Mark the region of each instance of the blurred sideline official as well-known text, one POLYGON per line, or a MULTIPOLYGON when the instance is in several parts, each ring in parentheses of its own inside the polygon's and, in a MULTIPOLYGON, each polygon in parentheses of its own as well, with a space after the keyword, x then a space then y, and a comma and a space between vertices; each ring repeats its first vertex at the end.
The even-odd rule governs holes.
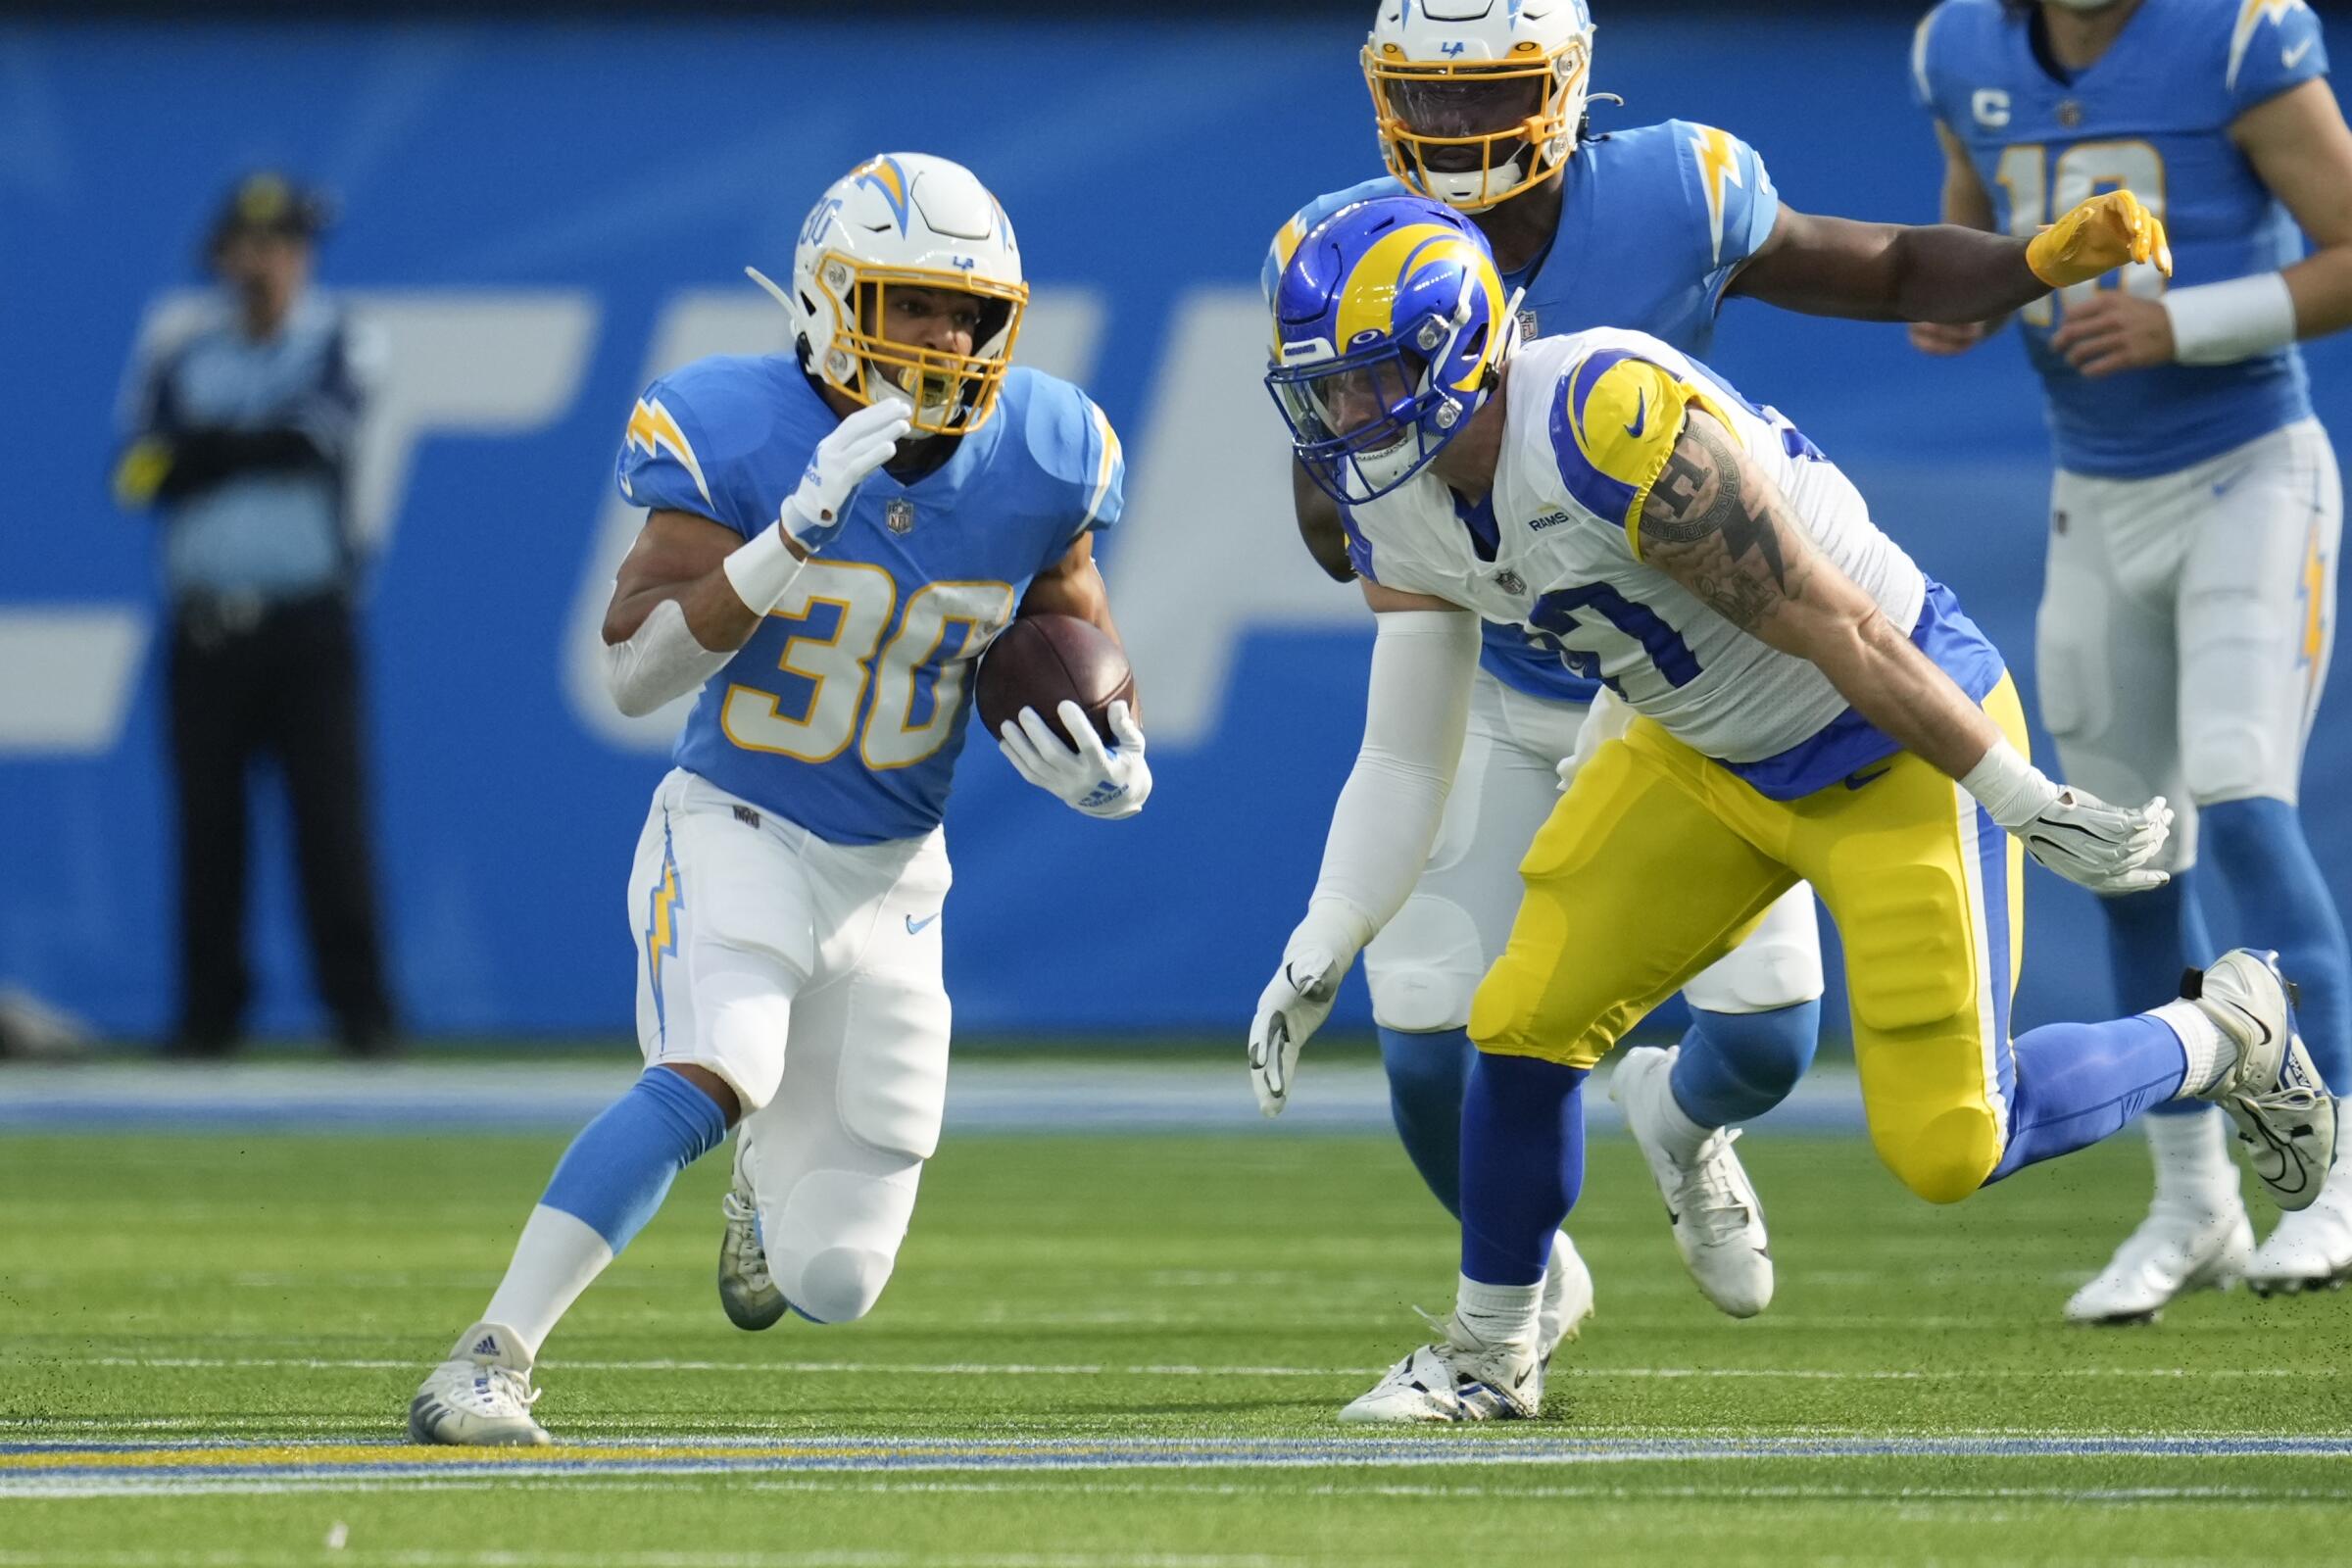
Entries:
POLYGON ((178 798, 181 1004, 173 1051, 188 1055, 223 1055, 235 1046, 251 992, 245 951, 249 774, 258 758, 273 759, 285 784, 315 978, 345 1051, 368 1055, 391 1049, 393 1020, 381 960, 363 765, 364 707, 353 606, 358 564, 346 514, 347 480, 372 350, 336 306, 309 290, 315 240, 328 220, 323 199, 267 172, 240 181, 212 227, 204 259, 224 287, 193 329, 145 348, 126 384, 124 452, 114 476, 118 503, 159 517, 171 619, 168 659, 171 754, 178 798))

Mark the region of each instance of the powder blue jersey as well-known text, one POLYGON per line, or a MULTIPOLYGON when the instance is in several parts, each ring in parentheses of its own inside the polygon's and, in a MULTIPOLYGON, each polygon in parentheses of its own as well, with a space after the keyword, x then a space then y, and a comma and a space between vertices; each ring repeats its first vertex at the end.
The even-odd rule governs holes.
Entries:
MULTIPOLYGON (((834 843, 863 844, 920 836, 940 823, 969 711, 967 673, 984 647, 1011 618, 1032 577, 1060 559, 1084 532, 1110 526, 1121 515, 1124 469, 1118 441, 1102 411, 1072 384, 1018 367, 1006 375, 997 408, 940 467, 906 485, 878 469, 855 493, 841 536, 808 564, 748 643, 701 690, 672 753, 676 764, 834 843)), ((633 505, 697 514, 752 538, 777 518, 820 441, 839 422, 792 356, 706 358, 655 382, 636 403, 618 459, 617 486, 633 505)))
MULTIPOLYGON (((2319 20, 2302 0, 2144 0, 2100 60, 2063 81, 2035 56, 2028 12, 1994 0, 1946 0, 1920 24, 1913 54, 1914 89, 1921 102, 1964 143, 2005 231, 2026 235, 2096 192, 2126 185, 2167 223, 2175 259, 2174 285, 2205 284, 2280 269, 2304 254, 2298 229, 2226 133, 2240 114, 2327 70, 2319 20)), ((2047 346, 2069 300, 2102 285, 2088 282, 2019 312, 2029 357, 2043 380, 2059 466, 2071 471, 2104 477, 2143 477, 2181 469, 2269 433, 2310 413, 2303 361, 2293 347, 2225 367, 2161 366, 2086 380, 2047 346)), ((2152 296, 2167 286, 2153 267, 2124 269, 2120 286, 2152 296)))
MULTIPOLYGON (((1564 174, 1562 209, 1552 243, 1525 270, 1505 276, 1506 289, 1525 289, 1520 318, 1526 338, 1609 326, 1640 330, 1696 357, 1708 351, 1725 288, 1738 269, 1770 235, 1780 211, 1777 193, 1755 150, 1722 130, 1680 120, 1588 138, 1573 152, 1564 174)), ((1555 700, 1591 702, 1598 683, 1564 666, 1555 651, 1531 641, 1521 628, 1489 621, 1484 628, 1483 666, 1513 689, 1555 700)), ((1381 177, 1324 195, 1300 210, 1277 237, 1261 276, 1268 298, 1292 250, 1309 228, 1345 205, 1406 192, 1395 178, 1381 177)))

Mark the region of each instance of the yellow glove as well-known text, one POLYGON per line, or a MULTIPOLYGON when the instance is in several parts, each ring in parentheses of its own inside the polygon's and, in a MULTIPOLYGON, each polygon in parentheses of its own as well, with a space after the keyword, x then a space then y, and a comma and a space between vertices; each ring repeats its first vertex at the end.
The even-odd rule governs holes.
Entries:
POLYGON ((2127 264, 2151 262, 2168 277, 2174 269, 2165 226, 2130 190, 2118 189, 2085 199, 2030 240, 2026 260, 2031 270, 2054 290, 2089 280, 2127 264))
POLYGON ((145 437, 133 443, 120 460, 112 478, 113 493, 118 506, 127 511, 142 510, 152 505, 174 461, 174 453, 170 443, 159 437, 145 437))

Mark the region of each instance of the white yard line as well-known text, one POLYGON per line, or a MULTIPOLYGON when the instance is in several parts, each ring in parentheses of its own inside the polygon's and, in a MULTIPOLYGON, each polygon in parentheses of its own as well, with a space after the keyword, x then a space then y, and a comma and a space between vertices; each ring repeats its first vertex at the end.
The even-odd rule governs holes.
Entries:
MULTIPOLYGON (((553 1375, 567 1371, 804 1375, 884 1375, 960 1377, 1095 1377, 1107 1375, 1175 1378, 1337 1378, 1376 1376, 1386 1369, 1378 1366, 1331 1367, 1176 1364, 922 1362, 790 1360, 730 1361, 661 1358, 612 1360, 550 1358, 541 1369, 553 1375)), ((1699 1380, 1738 1379, 1845 1382, 2089 1379, 2227 1380, 2296 1378, 2308 1375, 2294 1368, 2139 1367, 1850 1369, 1727 1367, 1622 1367, 1567 1365, 1559 1374, 1578 1379, 1699 1380)), ((228 1369, 365 1370, 414 1369, 425 1363, 414 1358, 230 1357, 97 1355, 34 1356, 24 1358, 29 1364, 127 1367, 151 1370, 228 1369)))

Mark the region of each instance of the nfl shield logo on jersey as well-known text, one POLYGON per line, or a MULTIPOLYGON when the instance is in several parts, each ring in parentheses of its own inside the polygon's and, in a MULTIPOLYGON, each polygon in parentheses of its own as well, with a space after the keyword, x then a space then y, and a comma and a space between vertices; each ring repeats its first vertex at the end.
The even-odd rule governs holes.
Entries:
POLYGON ((1516 318, 1523 341, 1532 341, 1540 336, 1538 313, 1531 307, 1524 307, 1518 311, 1516 318))
POLYGON ((1495 581, 1496 585, 1503 593, 1516 596, 1526 593, 1526 585, 1524 579, 1514 570, 1506 569, 1496 574, 1495 581))
POLYGON ((904 498, 895 498, 885 503, 884 519, 889 529, 895 534, 904 535, 909 532, 915 524, 915 512, 911 502, 904 498))

